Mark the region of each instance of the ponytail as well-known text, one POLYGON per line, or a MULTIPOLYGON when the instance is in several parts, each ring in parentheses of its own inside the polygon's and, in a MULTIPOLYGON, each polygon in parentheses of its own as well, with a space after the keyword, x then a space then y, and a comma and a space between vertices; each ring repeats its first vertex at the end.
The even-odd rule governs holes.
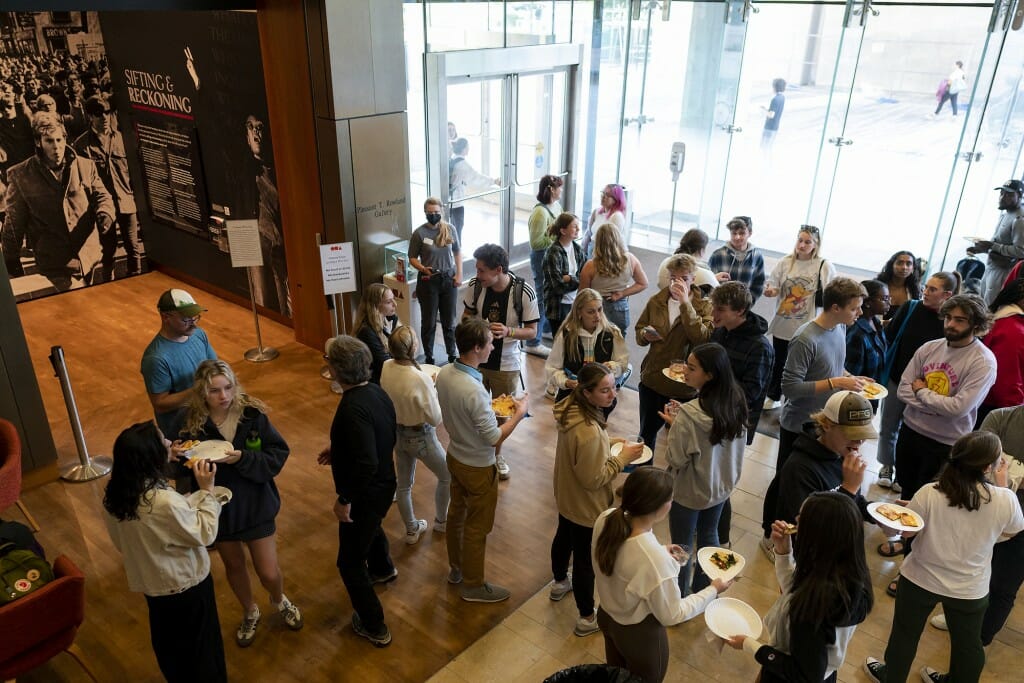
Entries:
POLYGON ((600 571, 607 576, 612 576, 618 553, 621 547, 629 537, 632 531, 631 525, 627 520, 625 511, 620 507, 615 509, 606 518, 604 527, 596 542, 595 549, 595 554, 600 571))

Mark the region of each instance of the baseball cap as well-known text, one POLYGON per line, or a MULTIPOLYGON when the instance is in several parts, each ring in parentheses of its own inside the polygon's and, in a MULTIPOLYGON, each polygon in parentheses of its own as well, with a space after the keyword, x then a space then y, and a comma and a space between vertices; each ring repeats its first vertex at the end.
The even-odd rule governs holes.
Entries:
POLYGON ((1024 181, 1014 179, 1010 179, 1003 184, 1002 186, 994 188, 996 190, 1014 192, 1024 197, 1024 181))
POLYGON ((163 293, 158 301, 158 310, 162 312, 177 312, 189 317, 198 315, 208 310, 200 306, 188 292, 180 289, 170 289, 163 293))
POLYGON ((852 440, 867 439, 877 439, 879 435, 872 424, 873 413, 872 408, 867 399, 856 393, 844 390, 835 393, 828 399, 822 413, 827 418, 841 428, 847 438, 852 440))

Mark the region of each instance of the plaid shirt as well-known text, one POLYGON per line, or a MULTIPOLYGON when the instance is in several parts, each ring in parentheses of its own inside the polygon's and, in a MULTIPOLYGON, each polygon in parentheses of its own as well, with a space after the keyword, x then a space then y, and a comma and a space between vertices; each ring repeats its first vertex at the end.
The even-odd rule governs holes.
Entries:
POLYGON ((884 366, 887 343, 881 328, 875 329, 868 317, 862 316, 851 326, 847 328, 846 341, 847 346, 845 364, 845 369, 852 375, 863 376, 878 380, 884 366))
POLYGON ((749 288, 754 304, 762 296, 765 283, 765 269, 763 256, 757 248, 749 246, 744 260, 737 260, 737 251, 727 243, 714 251, 708 260, 710 269, 715 273, 728 272, 731 281, 744 283, 749 288))
POLYGON ((579 286, 579 275, 585 261, 581 247, 576 241, 571 242, 571 247, 574 251, 576 262, 575 272, 569 272, 569 261, 566 250, 557 240, 547 249, 543 260, 544 288, 543 296, 546 314, 548 318, 553 320, 557 319, 559 305, 564 295, 577 290, 579 286), (571 277, 569 281, 563 281, 563 276, 567 274, 571 277))

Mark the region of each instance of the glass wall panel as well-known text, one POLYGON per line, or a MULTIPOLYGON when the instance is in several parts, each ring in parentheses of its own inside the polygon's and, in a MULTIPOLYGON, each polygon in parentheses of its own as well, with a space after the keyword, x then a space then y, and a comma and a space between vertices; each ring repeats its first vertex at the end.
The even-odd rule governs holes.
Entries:
POLYGON ((886 6, 879 8, 879 16, 869 16, 860 49, 843 51, 855 68, 845 126, 829 126, 821 159, 837 154, 838 161, 823 226, 826 254, 838 259, 841 254, 856 254, 857 266, 879 268, 896 249, 908 249, 920 256, 928 254, 938 223, 941 208, 968 111, 984 102, 984 89, 975 91, 978 100, 971 96, 978 64, 984 51, 991 8, 886 6), (959 104, 956 116, 949 101, 936 116, 936 85, 955 71, 954 61, 962 61, 969 77, 964 90, 958 94, 959 104), (829 140, 839 138, 840 142, 830 145, 829 140))
POLYGON ((796 228, 807 220, 808 206, 828 105, 842 22, 843 6, 759 4, 760 12, 749 16, 735 125, 743 130, 733 135, 720 219, 715 229, 705 228, 712 237, 729 238, 723 224, 736 215, 751 216, 754 226, 754 241, 759 247, 786 253, 793 249, 796 228), (777 79, 785 80, 784 104, 775 133, 766 133, 767 115, 775 93, 773 82, 777 79))

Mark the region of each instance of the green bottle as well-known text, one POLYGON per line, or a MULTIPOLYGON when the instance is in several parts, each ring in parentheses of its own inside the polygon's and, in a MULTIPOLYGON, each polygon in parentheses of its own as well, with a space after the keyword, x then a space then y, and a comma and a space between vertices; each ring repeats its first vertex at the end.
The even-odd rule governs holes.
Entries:
POLYGON ((245 441, 245 446, 246 450, 259 451, 262 449, 262 441, 257 430, 252 430, 245 441))

